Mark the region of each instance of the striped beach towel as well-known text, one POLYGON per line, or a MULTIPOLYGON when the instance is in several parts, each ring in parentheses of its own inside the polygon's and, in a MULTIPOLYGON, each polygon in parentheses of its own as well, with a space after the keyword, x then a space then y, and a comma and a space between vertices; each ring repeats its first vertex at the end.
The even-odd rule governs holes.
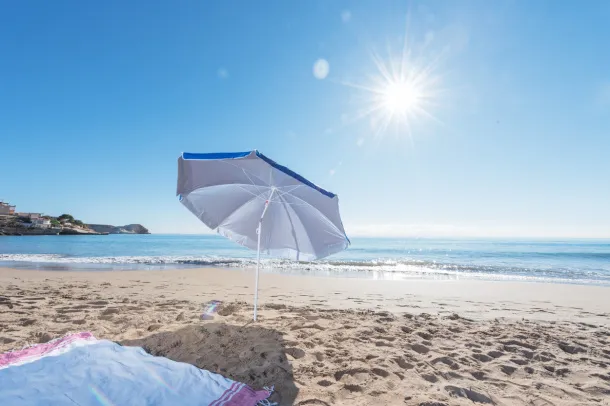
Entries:
POLYGON ((0 354, 0 405, 34 405, 107 406, 122 405, 249 406, 269 403, 265 401, 271 394, 270 390, 254 390, 246 385, 185 363, 180 363, 161 357, 154 357, 138 347, 125 347, 107 340, 97 340, 91 333, 82 332, 17 351, 0 354))

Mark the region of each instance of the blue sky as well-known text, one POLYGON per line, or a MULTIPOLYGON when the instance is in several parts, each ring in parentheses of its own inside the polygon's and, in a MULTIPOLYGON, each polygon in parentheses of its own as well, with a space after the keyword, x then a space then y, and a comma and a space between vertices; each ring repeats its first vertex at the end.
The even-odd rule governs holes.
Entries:
POLYGON ((133 1, 129 2, 31 1, 6 2, 0 17, 0 197, 17 205, 20 211, 40 211, 56 215, 67 212, 90 223, 142 223, 154 232, 191 233, 207 231, 175 198, 176 162, 181 151, 200 152, 258 150, 339 195, 342 214, 348 234, 384 235, 610 237, 610 53, 606 51, 610 30, 610 2, 501 1, 353 2, 342 1, 276 1, 133 1), (430 68, 425 88, 425 112, 411 117, 408 126, 394 121, 382 132, 375 116, 358 117, 371 105, 370 93, 345 84, 368 84, 379 73, 371 55, 388 62, 401 54, 406 33, 411 65, 420 69, 430 68), (328 62, 329 72, 324 79, 314 77, 314 65, 320 58, 328 62))

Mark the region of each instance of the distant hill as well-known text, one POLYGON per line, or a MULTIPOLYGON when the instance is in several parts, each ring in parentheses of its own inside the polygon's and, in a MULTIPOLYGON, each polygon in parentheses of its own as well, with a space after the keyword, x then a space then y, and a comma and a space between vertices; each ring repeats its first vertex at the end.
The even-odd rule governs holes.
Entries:
POLYGON ((150 234, 149 230, 143 226, 139 224, 131 224, 123 226, 119 226, 96 224, 88 224, 87 226, 91 229, 99 233, 120 234, 150 234))
POLYGON ((130 224, 123 226, 119 226, 95 224, 87 224, 69 214, 65 213, 56 217, 39 213, 21 212, 16 212, 14 207, 5 202, 0 201, 0 235, 14 235, 18 236, 27 235, 88 235, 111 234, 150 234, 149 230, 140 224, 130 224))

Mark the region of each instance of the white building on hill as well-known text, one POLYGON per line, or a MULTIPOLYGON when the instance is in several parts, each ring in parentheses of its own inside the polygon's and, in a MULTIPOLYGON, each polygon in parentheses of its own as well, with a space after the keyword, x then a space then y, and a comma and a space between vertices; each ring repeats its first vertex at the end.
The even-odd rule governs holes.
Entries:
POLYGON ((43 218, 32 219, 32 227, 39 228, 51 228, 51 221, 47 219, 43 218))

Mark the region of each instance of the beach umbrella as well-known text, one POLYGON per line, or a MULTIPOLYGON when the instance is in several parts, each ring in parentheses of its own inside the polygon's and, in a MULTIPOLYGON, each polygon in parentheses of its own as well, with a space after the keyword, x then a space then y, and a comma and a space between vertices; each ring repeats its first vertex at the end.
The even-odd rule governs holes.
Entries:
POLYGON ((178 159, 178 173, 177 194, 182 204, 206 225, 220 234, 241 245, 257 251, 254 308, 254 321, 257 316, 260 252, 299 261, 309 261, 319 259, 346 249, 350 242, 345 233, 340 216, 337 195, 318 187, 303 177, 254 150, 234 153, 183 153, 178 159))

